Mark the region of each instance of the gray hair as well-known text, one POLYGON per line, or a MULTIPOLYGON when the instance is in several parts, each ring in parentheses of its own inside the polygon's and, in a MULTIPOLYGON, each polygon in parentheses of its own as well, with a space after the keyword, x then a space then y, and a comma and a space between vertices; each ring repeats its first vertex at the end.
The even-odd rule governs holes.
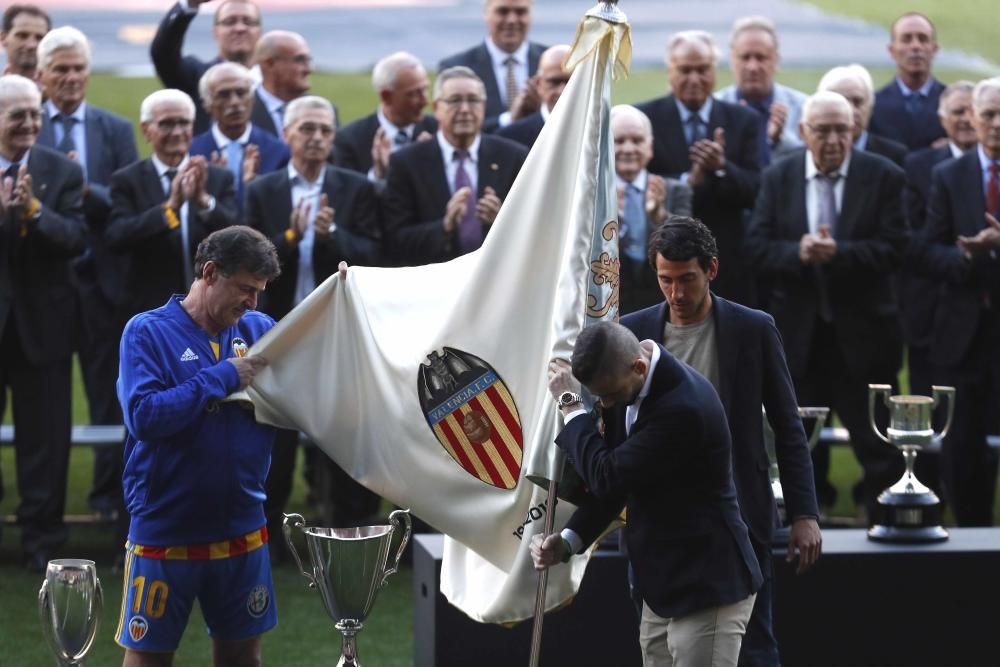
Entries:
POLYGON ((423 65, 419 59, 406 51, 398 51, 379 60, 373 69, 372 76, 372 81, 375 91, 392 90, 400 73, 408 69, 417 68, 423 69, 423 65))
POLYGON ((159 105, 167 103, 174 103, 182 105, 187 109, 190 119, 193 119, 195 115, 195 105, 190 96, 181 90, 168 88, 155 91, 144 99, 141 104, 140 111, 140 123, 146 123, 153 119, 154 111, 159 105))
POLYGON ((807 98, 803 104, 802 111, 802 118, 803 122, 808 120, 814 107, 821 104, 834 104, 842 107, 843 111, 847 114, 850 119, 853 115, 853 108, 849 101, 841 94, 831 90, 820 90, 807 98))
POLYGON ((322 97, 314 95, 307 95, 295 99, 288 104, 283 115, 283 128, 289 128, 297 121, 302 112, 308 109, 321 109, 329 112, 335 118, 333 106, 328 100, 322 97))
POLYGON ((89 70, 91 62, 91 52, 87 38, 81 31, 71 26, 63 26, 49 31, 38 44, 37 51, 38 62, 41 69, 47 68, 54 57, 55 52, 62 50, 73 50, 83 57, 89 70))
POLYGON ((613 136, 617 121, 625 119, 631 119, 639 122, 643 129, 644 135, 651 140, 653 133, 651 121, 647 115, 632 105, 624 104, 620 104, 613 107, 610 111, 610 127, 613 136))
POLYGON ((238 63, 230 61, 226 61, 217 64, 209 68, 200 78, 198 87, 199 95, 206 108, 210 105, 211 99, 211 88, 217 78, 226 75, 237 77, 243 80, 252 88, 254 81, 249 69, 238 63))
POLYGON ((1000 91, 1000 76, 997 76, 985 79, 978 82, 973 89, 973 95, 972 104, 975 111, 981 109, 985 95, 990 91, 1000 91))
POLYGON ((846 66, 841 66, 835 67, 828 71, 821 79, 816 90, 821 91, 829 90, 844 81, 853 80, 861 84, 866 96, 866 102, 870 104, 873 100, 874 96, 874 87, 872 77, 866 68, 859 64, 854 63, 846 66))
POLYGON ((743 32, 755 30, 767 33, 771 37, 777 51, 779 42, 774 22, 768 17, 757 15, 738 18, 734 21, 729 38, 729 45, 732 46, 738 36, 743 32))
POLYGON ((35 105, 40 108, 42 100, 40 91, 36 83, 28 78, 14 74, 0 76, 0 108, 6 108, 8 98, 14 96, 22 96, 26 95, 32 97, 36 100, 35 105))
POLYGON ((713 36, 709 32, 702 30, 687 30, 678 32, 673 34, 668 41, 666 52, 666 62, 668 66, 672 55, 677 48, 683 45, 691 45, 708 51, 710 55, 713 65, 717 65, 721 56, 720 51, 713 36))
POLYGON ((454 66, 441 71, 436 78, 433 91, 435 100, 440 99, 444 83, 449 80, 460 79, 471 79, 477 82, 480 95, 485 102, 487 95, 485 85, 478 75, 470 68, 463 66, 454 66))
POLYGON ((960 92, 969 94, 973 93, 975 86, 973 82, 966 80, 959 80, 945 87, 940 96, 938 110, 939 117, 945 117, 947 114, 946 109, 946 105, 951 96, 960 92))

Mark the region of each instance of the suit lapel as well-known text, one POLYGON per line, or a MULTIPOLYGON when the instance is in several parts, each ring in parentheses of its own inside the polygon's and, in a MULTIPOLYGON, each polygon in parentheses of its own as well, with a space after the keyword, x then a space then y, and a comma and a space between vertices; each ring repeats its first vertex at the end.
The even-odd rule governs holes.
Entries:
POLYGON ((55 148, 55 140, 53 123, 50 117, 49 117, 47 109, 43 105, 43 110, 42 112, 43 118, 37 141, 39 143, 48 147, 55 148))
POLYGON ((739 358, 740 342, 737 337, 731 337, 727 334, 737 329, 731 323, 735 315, 727 302, 713 295, 713 316, 715 320, 715 328, 716 348, 718 353, 719 381, 719 395, 728 414, 732 396, 732 388, 731 377, 729 373, 722 372, 722 369, 738 368, 737 364, 739 358))
POLYGON ((501 166, 498 161, 492 144, 488 142, 487 137, 483 136, 480 144, 477 168, 477 198, 481 197, 484 191, 487 186, 492 187, 495 192, 502 198, 506 195, 498 186, 498 173, 501 166))
MULTIPOLYGON (((500 114, 503 111, 499 87, 495 75, 493 67, 493 63, 485 43, 482 43, 476 52, 476 58, 479 70, 484 76, 482 77, 486 88, 487 100, 495 100, 495 103, 487 103, 492 107, 501 108, 500 114)), ((488 111, 486 115, 492 115, 488 111)))
MULTIPOLYGON (((674 96, 667 96, 663 101, 661 112, 664 118, 664 123, 662 127, 667 128, 662 145, 663 159, 670 162, 670 171, 681 173, 689 170, 691 165, 686 137, 674 96)), ((654 123, 654 127, 659 126, 654 123)))
POLYGON ((144 187, 149 201, 154 204, 164 202, 168 196, 164 193, 163 182, 159 176, 151 158, 146 160, 143 170, 142 178, 144 187))
POLYGON ((276 136, 280 136, 275 126, 272 118, 260 96, 255 91, 251 120, 254 125, 276 136))
POLYGON ((789 159, 783 168, 789 170, 788 179, 789 190, 787 204, 792 215, 791 220, 793 226, 791 237, 798 238, 809 232, 809 221, 806 203, 806 191, 807 185, 805 177, 805 160, 811 159, 808 152, 804 152, 802 159, 789 159))
POLYGON ((982 166, 979 159, 978 150, 973 149, 964 157, 963 174, 962 178, 964 182, 972 184, 970 190, 975 194, 968 199, 969 215, 965 216, 958 216, 956 227, 962 235, 973 236, 985 227, 986 195, 984 188, 982 166))
POLYGON ((88 104, 85 115, 85 136, 87 159, 87 170, 88 180, 99 182, 110 182, 110 170, 106 164, 105 138, 102 125, 98 116, 88 104))
POLYGON ((863 203, 863 199, 866 194, 865 190, 872 184, 864 183, 868 170, 864 161, 858 159, 859 155, 854 155, 850 163, 845 181, 840 212, 837 219, 837 224, 834 233, 834 238, 845 239, 851 238, 853 227, 858 218, 858 212, 863 203))

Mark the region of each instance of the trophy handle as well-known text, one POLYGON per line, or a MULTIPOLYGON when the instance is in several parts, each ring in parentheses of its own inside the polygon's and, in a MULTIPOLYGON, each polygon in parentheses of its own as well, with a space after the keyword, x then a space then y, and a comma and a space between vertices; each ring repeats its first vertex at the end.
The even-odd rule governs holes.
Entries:
POLYGON ((283 514, 284 518, 282 527, 286 543, 295 562, 302 575, 308 579, 310 588, 316 588, 316 582, 314 576, 306 571, 298 554, 292 538, 292 528, 301 528, 305 525, 305 521, 304 517, 298 514, 283 514))
POLYGON ((882 384, 869 384, 869 419, 870 425, 874 433, 883 441, 888 444, 892 444, 886 436, 880 432, 875 422, 875 402, 877 397, 882 393, 883 399, 887 406, 889 405, 888 401, 892 390, 890 385, 882 384))
MULTIPOLYGON (((50 619, 50 600, 48 588, 48 579, 42 581, 38 596, 38 610, 44 638, 52 651, 57 656, 62 656, 62 649, 54 634, 50 619)), ((57 664, 62 665, 63 661, 61 658, 57 658, 57 664)))
POLYGON ((400 521, 405 524, 405 529, 393 563, 391 567, 385 571, 381 582, 380 587, 384 586, 389 576, 397 572, 399 564, 406 546, 409 541, 412 531, 412 524, 409 509, 399 509, 394 511, 388 516, 393 528, 393 534, 399 527, 400 521))
POLYGON ((948 408, 946 422, 944 427, 940 433, 934 434, 933 438, 934 442, 939 443, 945 438, 950 429, 953 419, 955 396, 955 387, 941 386, 934 385, 932 388, 932 401, 933 399, 932 409, 937 406, 941 398, 948 398, 948 408))

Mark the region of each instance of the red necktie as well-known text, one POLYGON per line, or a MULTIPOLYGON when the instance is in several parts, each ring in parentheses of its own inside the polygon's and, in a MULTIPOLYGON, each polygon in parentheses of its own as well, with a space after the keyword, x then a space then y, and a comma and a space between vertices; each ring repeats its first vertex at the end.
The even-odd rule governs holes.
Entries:
POLYGON ((987 211, 993 215, 1000 217, 1000 178, 997 177, 1000 172, 1000 165, 993 161, 989 166, 990 173, 987 185, 986 198, 986 203, 987 211))

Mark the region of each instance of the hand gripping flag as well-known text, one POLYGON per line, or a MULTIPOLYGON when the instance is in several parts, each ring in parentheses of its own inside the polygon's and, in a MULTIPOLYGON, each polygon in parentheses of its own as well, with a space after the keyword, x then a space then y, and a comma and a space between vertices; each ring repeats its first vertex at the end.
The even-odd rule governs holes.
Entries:
MULTIPOLYGON (((610 79, 616 64, 626 69, 630 56, 628 27, 587 18, 567 62, 572 78, 528 157, 481 249, 447 263, 394 269, 350 267, 346 280, 330 277, 249 351, 271 361, 248 390, 259 421, 303 431, 356 480, 396 504, 407 508, 447 536, 442 571, 442 590, 451 602, 475 620, 508 623, 532 617, 536 579, 528 548, 530 537, 541 530, 546 491, 525 479, 530 471, 547 476, 561 419, 547 388, 547 364, 553 357, 567 358, 587 316, 614 315, 617 308, 617 212, 611 139, 609 135, 610 79)), ((551 572, 545 606, 552 609, 572 597, 583 577, 587 554, 551 572)), ((555 525, 562 526, 574 507, 560 502, 555 525)))

